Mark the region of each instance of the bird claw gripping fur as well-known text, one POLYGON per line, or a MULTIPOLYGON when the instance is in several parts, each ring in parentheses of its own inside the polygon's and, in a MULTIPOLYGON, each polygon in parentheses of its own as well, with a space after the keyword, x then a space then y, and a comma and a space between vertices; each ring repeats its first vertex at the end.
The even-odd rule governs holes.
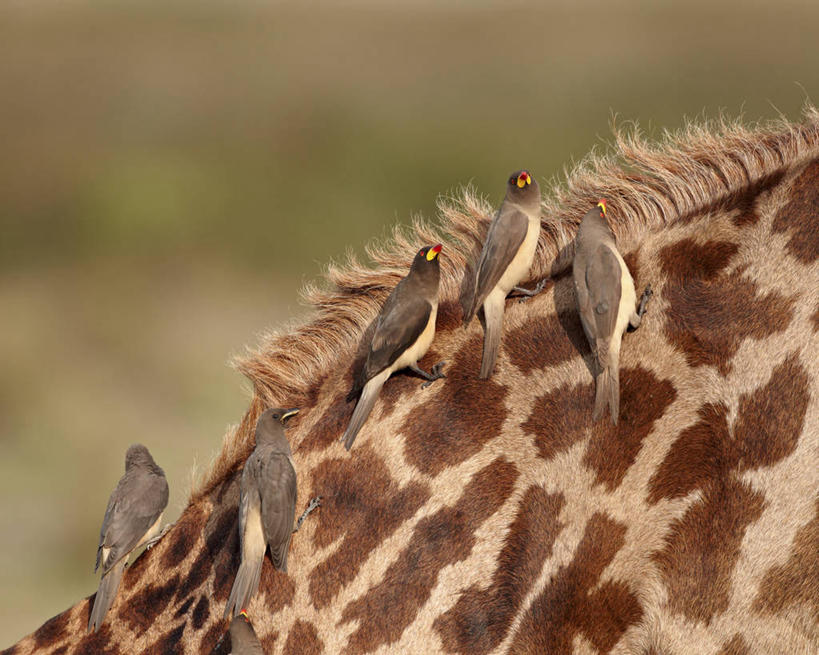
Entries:
POLYGON ((308 505, 306 509, 302 514, 297 521, 295 532, 299 530, 302 524, 309 514, 313 512, 317 508, 321 506, 321 500, 322 496, 317 496, 309 501, 308 505))
POLYGON ((175 524, 175 521, 166 525, 157 536, 154 537, 147 542, 146 543, 146 550, 149 550, 161 540, 170 530, 175 524))
POLYGON ((517 286, 513 287, 513 291, 517 292, 523 296, 518 299, 518 302, 522 303, 534 296, 539 294, 544 288, 547 282, 546 278, 542 278, 537 284, 534 289, 530 290, 523 287, 517 286))
POLYGON ((441 361, 436 364, 430 369, 430 373, 428 378, 426 382, 422 383, 421 388, 426 388, 438 379, 444 378, 447 376, 442 371, 445 361, 441 361))
POLYGON ((642 317, 647 310, 647 305, 650 299, 653 294, 650 283, 646 287, 641 296, 638 307, 637 312, 638 316, 642 317))

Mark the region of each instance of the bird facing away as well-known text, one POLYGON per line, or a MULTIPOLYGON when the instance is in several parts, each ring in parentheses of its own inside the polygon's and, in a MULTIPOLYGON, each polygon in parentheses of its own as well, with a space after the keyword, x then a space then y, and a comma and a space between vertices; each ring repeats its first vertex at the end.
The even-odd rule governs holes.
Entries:
POLYGON ((636 294, 632 277, 616 246, 614 236, 606 220, 606 202, 602 200, 582 218, 578 231, 573 266, 573 277, 582 325, 590 345, 596 372, 596 391, 593 419, 598 421, 608 403, 612 424, 617 424, 619 413, 619 358, 622 336, 629 325, 636 329, 640 324, 651 294, 650 285, 646 287, 636 310, 636 294))
POLYGON ((239 526, 241 562, 223 616, 235 615, 248 606, 258 587, 265 552, 269 546, 272 562, 276 569, 286 572, 288 551, 293 528, 297 495, 297 478, 289 443, 285 435, 284 423, 299 410, 274 408, 265 410, 258 419, 255 433, 256 447, 244 464, 240 487, 239 526))
POLYGON ((246 612, 242 610, 232 621, 229 629, 231 641, 231 655, 265 655, 254 629, 249 620, 246 612))
POLYGON ((521 170, 511 175, 507 182, 506 195, 491 224, 475 272, 474 292, 464 318, 464 325, 468 324, 482 306, 484 314, 485 332, 480 378, 489 378, 493 371, 501 339, 503 318, 506 296, 513 290, 529 297, 541 292, 545 281, 541 281, 533 291, 517 286, 527 276, 533 260, 540 232, 540 193, 538 184, 527 171, 521 170))
POLYGON ((366 360, 347 399, 348 403, 361 393, 349 424, 342 438, 348 451, 351 447, 359 431, 367 419, 383 385, 393 372, 406 368, 425 379, 424 387, 445 375, 441 372, 444 362, 439 362, 427 373, 418 367, 417 363, 426 353, 434 338, 438 304, 438 294, 440 275, 440 263, 438 257, 443 245, 424 246, 417 252, 407 276, 398 283, 386 300, 378 316, 366 360))
POLYGON ((116 595, 130 553, 142 545, 150 542, 159 532, 162 515, 168 503, 169 491, 164 472, 155 462, 145 445, 137 444, 128 448, 125 459, 125 472, 110 497, 103 519, 96 559, 95 572, 102 564, 102 576, 89 618, 88 631, 96 630, 101 624, 116 595))

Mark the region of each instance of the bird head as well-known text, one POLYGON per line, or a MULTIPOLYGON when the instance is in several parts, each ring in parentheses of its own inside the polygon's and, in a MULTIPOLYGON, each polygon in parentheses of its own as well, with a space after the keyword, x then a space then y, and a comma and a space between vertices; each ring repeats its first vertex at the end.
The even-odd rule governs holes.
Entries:
POLYGON ((540 193, 538 184, 527 170, 521 170, 512 174, 507 181, 507 198, 513 199, 516 202, 521 202, 531 204, 540 203, 540 193))
POLYGON ((286 425, 289 420, 299 412, 299 408, 282 409, 284 408, 269 408, 263 412, 258 421, 261 422, 273 424, 277 422, 284 426, 286 425))
POLYGON ((607 204, 605 199, 600 199, 597 204, 597 208, 599 208, 600 212, 600 217, 604 219, 606 218, 607 210, 607 204))
POLYGON ((424 246, 417 251, 411 266, 410 272, 417 278, 424 279, 433 279, 437 280, 440 274, 440 261, 439 257, 443 245, 439 243, 433 246, 424 246))

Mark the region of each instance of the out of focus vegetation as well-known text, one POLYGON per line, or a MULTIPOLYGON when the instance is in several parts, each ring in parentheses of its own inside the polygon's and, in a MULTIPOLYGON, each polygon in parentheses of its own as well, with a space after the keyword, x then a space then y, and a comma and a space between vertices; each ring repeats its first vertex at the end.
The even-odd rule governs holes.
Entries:
POLYGON ((299 286, 349 249, 362 254, 364 243, 418 213, 431 217, 438 196, 469 182, 497 203, 508 171, 527 166, 542 180, 561 176, 563 168, 609 137, 611 115, 638 120, 650 132, 722 110, 754 120, 783 113, 797 119, 801 105, 819 90, 818 4, 758 2, 489 2, 400 3, 113 2, 29 0, 0 4, 0 535, 0 646, 7 645, 97 587, 92 571, 100 521, 130 442, 145 442, 168 474, 172 498, 166 518, 174 520, 185 504, 193 461, 204 469, 218 450, 227 424, 239 420, 249 397, 243 382, 225 363, 260 331, 306 311, 296 301, 299 286))

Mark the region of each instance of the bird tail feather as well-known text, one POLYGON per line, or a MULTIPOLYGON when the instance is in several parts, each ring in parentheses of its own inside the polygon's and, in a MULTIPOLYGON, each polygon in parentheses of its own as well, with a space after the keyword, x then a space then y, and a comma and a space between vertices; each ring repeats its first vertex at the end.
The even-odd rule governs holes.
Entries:
POLYGON ((342 438, 346 449, 349 450, 356 438, 358 433, 363 425, 366 421, 383 386, 390 374, 389 368, 368 381, 362 390, 361 395, 352 415, 350 422, 342 438))
POLYGON ((95 597, 93 606, 89 616, 88 631, 94 631, 100 627, 115 598, 127 561, 127 557, 124 557, 118 562, 106 573, 102 577, 95 597))
POLYGON ((234 617, 247 607, 258 588, 260 579, 264 555, 264 549, 260 554, 250 553, 243 558, 235 578, 223 617, 228 618, 232 612, 234 617))
POLYGON ((485 379, 490 377, 494 369, 502 335, 502 329, 504 305, 504 298, 499 303, 491 295, 484 303, 485 333, 483 347, 483 352, 480 373, 480 378, 485 379))
POLYGON ((596 378, 596 390, 593 417, 594 421, 598 420, 604 413, 607 404, 609 408, 612 424, 617 426, 619 415, 619 353, 612 350, 607 353, 600 353, 607 355, 605 358, 601 357, 601 362, 605 362, 596 378))

